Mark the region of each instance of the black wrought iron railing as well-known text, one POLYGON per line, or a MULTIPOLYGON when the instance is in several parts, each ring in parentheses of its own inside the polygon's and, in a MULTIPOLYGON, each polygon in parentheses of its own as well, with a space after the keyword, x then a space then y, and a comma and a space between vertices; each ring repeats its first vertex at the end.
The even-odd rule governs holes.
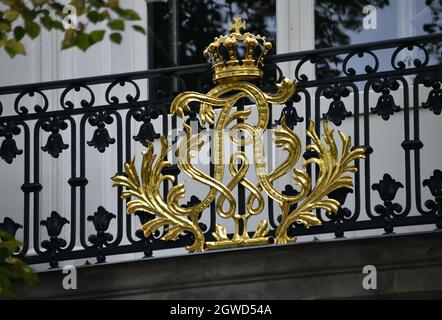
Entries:
MULTIPOLYGON (((141 147, 148 141, 156 141, 161 134, 177 133, 177 119, 169 115, 169 106, 177 92, 188 90, 207 91, 211 86, 211 72, 208 63, 112 75, 4 87, 0 88, 0 149, 2 186, 8 193, 0 194, 0 229, 10 232, 24 243, 18 254, 32 264, 47 263, 56 268, 59 261, 92 258, 104 263, 107 256, 139 252, 150 258, 159 250, 182 247, 190 241, 185 234, 176 241, 163 241, 155 237, 144 239, 131 217, 125 215, 125 204, 112 189, 98 190, 91 187, 97 168, 103 169, 95 157, 101 154, 111 158, 113 169, 103 174, 110 181, 110 177, 123 171, 123 164, 134 156, 134 143, 141 147), (70 191, 61 195, 69 200, 68 213, 41 201, 48 172, 43 170, 64 156, 67 179, 61 182, 60 193, 66 186, 70 191), (103 193, 111 193, 112 203, 101 203, 103 193), (5 212, 16 206, 18 211, 5 212)), ((391 233, 403 226, 432 225, 442 229, 442 163, 432 158, 438 151, 440 132, 439 118, 442 110, 441 90, 442 76, 441 53, 434 49, 442 41, 442 33, 423 36, 334 48, 268 56, 264 78, 258 84, 272 91, 274 82, 281 76, 281 66, 288 62, 297 62, 293 75, 298 83, 298 91, 284 107, 271 106, 273 118, 269 126, 277 126, 281 113, 285 114, 290 127, 295 130, 313 118, 319 133, 321 119, 327 118, 338 128, 345 125, 350 129, 354 145, 367 147, 368 158, 359 164, 360 172, 355 174, 355 190, 339 190, 330 195, 343 203, 336 216, 321 215, 322 225, 308 229, 296 224, 291 232, 296 235, 334 234, 338 239, 354 231, 379 229, 378 234, 391 233), (385 159, 385 148, 401 147, 394 159, 385 159), (314 79, 304 74, 309 65, 316 71, 314 79), (393 175, 383 163, 391 163, 395 172, 404 172, 399 176, 393 175), (424 131, 429 144, 421 136, 424 131), (382 135, 374 141, 373 134, 382 135), (330 61, 341 61, 337 66, 330 61), (385 171, 379 177, 378 170, 385 171)), ((266 212, 273 228, 278 225, 277 209, 269 199, 266 212)), ((210 235, 215 226, 216 216, 212 207, 205 232, 210 235)), ((198 121, 197 110, 188 113, 189 121, 198 121)), ((139 213, 138 219, 144 223, 150 214, 139 213)), ((238 188, 238 200, 244 202, 244 190, 238 188)), ((179 176, 179 168, 171 167, 170 173, 179 176)), ((198 201, 195 196, 188 201, 198 201)), ((288 185, 285 192, 292 191, 288 185)))

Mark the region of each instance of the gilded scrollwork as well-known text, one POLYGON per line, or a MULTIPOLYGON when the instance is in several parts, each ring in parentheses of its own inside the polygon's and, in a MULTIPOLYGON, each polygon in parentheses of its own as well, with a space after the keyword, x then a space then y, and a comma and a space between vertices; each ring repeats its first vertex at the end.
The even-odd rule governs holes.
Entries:
POLYGON ((337 213, 340 203, 326 196, 336 189, 353 186, 350 174, 358 169, 352 164, 355 159, 363 158, 365 150, 361 148, 350 151, 351 139, 339 131, 342 147, 340 153, 327 120, 323 122, 325 144, 321 140, 312 121, 307 133, 313 143, 306 148, 315 152, 316 156, 303 162, 303 170, 294 168, 300 159, 302 150, 300 138, 287 126, 285 115, 281 119, 281 128, 274 130, 275 146, 287 152, 287 158, 272 171, 268 173, 262 139, 270 118, 269 104, 284 104, 295 94, 296 83, 286 78, 276 85, 277 91, 271 94, 264 92, 249 80, 262 76, 261 68, 263 64, 262 55, 255 58, 255 64, 251 63, 255 48, 262 42, 263 50, 268 50, 269 46, 264 37, 240 34, 238 29, 226 38, 217 38, 206 53, 214 58, 214 82, 218 84, 207 93, 185 92, 178 95, 171 105, 171 113, 182 118, 190 110, 189 103, 199 103, 199 117, 203 125, 214 125, 213 155, 214 171, 211 176, 198 169, 192 162, 192 155, 200 150, 204 143, 201 131, 193 132, 189 124, 183 123, 185 136, 179 144, 176 153, 177 165, 184 174, 208 187, 208 192, 200 201, 184 206, 179 203, 185 196, 185 185, 179 182, 171 188, 164 200, 160 191, 164 181, 176 182, 174 176, 162 174, 163 169, 172 165, 166 158, 169 148, 166 138, 161 137, 161 149, 158 155, 154 154, 153 144, 149 142, 143 156, 139 178, 135 166, 135 160, 125 165, 126 174, 113 177, 114 185, 127 187, 122 194, 123 199, 131 198, 126 207, 129 214, 142 211, 151 213, 156 217, 141 226, 145 236, 150 237, 158 228, 163 230, 162 240, 176 240, 185 232, 193 234, 193 243, 186 248, 190 251, 203 251, 212 249, 237 247, 272 243, 283 244, 297 240, 286 233, 294 222, 302 223, 307 227, 321 224, 314 210, 323 209, 331 213, 337 213), (222 218, 233 220, 234 228, 231 236, 221 223, 216 224, 213 234, 214 241, 207 241, 199 223, 201 212, 215 202, 216 213, 222 218), (265 207, 264 196, 269 196, 280 205, 282 213, 280 223, 272 237, 267 219, 260 219, 254 232, 249 232, 249 219, 262 213, 265 207), (237 62, 238 54, 231 55, 224 69, 220 61, 221 57, 216 54, 219 46, 226 45, 233 50, 238 42, 243 42, 249 50, 241 63, 237 62), (231 143, 239 147, 251 146, 253 150, 252 160, 244 151, 237 151, 230 156, 228 170, 232 179, 224 185, 226 173, 223 159, 225 155, 226 129, 231 143), (273 182, 287 174, 291 174, 297 189, 292 195, 278 191, 273 182), (231 191, 240 184, 247 190, 246 212, 238 212, 237 200, 231 191), (311 164, 315 164, 320 168, 317 179, 313 184, 306 168, 311 164), (242 98, 247 98, 253 103, 243 110, 236 110, 235 106, 242 98), (246 175, 253 165, 257 182, 252 182, 246 175), (249 118, 256 111, 256 123, 250 123, 249 118))
POLYGON ((149 212, 155 216, 155 219, 149 221, 142 226, 145 237, 151 236, 154 232, 162 227, 166 226, 164 231, 163 240, 176 240, 183 232, 187 231, 193 234, 195 239, 194 243, 186 249, 190 251, 204 251, 204 236, 198 224, 198 216, 194 211, 189 211, 184 214, 178 212, 173 204, 183 197, 184 193, 184 184, 178 184, 172 188, 168 194, 166 201, 163 200, 160 191, 161 184, 167 180, 174 182, 175 177, 170 175, 162 175, 161 172, 164 168, 172 164, 165 159, 169 148, 166 137, 161 137, 161 150, 158 155, 154 155, 153 145, 151 142, 143 154, 141 169, 141 180, 138 175, 135 166, 135 159, 129 163, 125 163, 125 170, 126 176, 121 175, 113 177, 114 186, 123 186, 127 188, 122 194, 123 200, 133 196, 135 199, 128 202, 126 211, 130 214, 134 214, 139 211, 149 212))
MULTIPOLYGON (((313 121, 310 122, 310 126, 307 133, 312 141, 311 145, 307 146, 307 150, 312 150, 318 155, 303 162, 302 166, 305 168, 311 163, 317 164, 319 168, 319 176, 313 189, 302 196, 303 202, 295 201, 299 204, 294 211, 290 211, 290 206, 294 203, 288 200, 281 203, 282 213, 281 222, 276 232, 276 243, 282 244, 297 240, 294 238, 290 238, 287 234, 287 230, 292 223, 297 222, 304 224, 307 228, 313 225, 320 225, 321 223, 313 209, 324 209, 330 213, 336 213, 339 208, 339 202, 333 199, 326 198, 328 194, 338 189, 353 186, 352 177, 347 173, 353 173, 357 171, 356 166, 352 164, 354 160, 364 158, 365 149, 360 147, 350 152, 351 144, 351 138, 346 136, 340 131, 339 134, 342 144, 340 155, 333 135, 333 130, 329 129, 327 120, 323 121, 325 146, 315 131, 315 127, 313 121)), ((297 170, 296 174, 300 174, 303 177, 298 181, 303 188, 310 184, 310 177, 303 171, 297 170)), ((296 196, 297 198, 302 192, 296 196)))

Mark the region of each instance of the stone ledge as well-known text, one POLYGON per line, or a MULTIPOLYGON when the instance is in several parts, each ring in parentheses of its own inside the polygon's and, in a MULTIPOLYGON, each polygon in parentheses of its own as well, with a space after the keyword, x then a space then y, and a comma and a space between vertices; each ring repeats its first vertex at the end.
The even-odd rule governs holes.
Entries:
POLYGON ((111 264, 78 267, 77 290, 63 290, 61 281, 65 275, 59 270, 40 273, 40 283, 32 288, 19 283, 15 288, 17 298, 26 299, 322 299, 371 298, 442 298, 442 231, 435 232, 328 241, 302 243, 283 246, 272 246, 213 252, 111 264), (378 274, 378 289, 367 291, 362 288, 362 268, 368 264, 376 266, 378 274))

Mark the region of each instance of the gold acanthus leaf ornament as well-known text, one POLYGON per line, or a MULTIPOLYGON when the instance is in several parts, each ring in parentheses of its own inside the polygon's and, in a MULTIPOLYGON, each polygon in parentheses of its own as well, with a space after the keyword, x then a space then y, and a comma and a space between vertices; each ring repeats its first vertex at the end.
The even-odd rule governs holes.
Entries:
POLYGON ((294 223, 300 223, 308 227, 321 224, 315 209, 325 209, 329 214, 336 213, 340 205, 337 201, 326 196, 337 189, 353 187, 351 174, 357 171, 354 160, 364 158, 365 149, 357 148, 351 151, 351 138, 339 132, 342 147, 339 153, 332 131, 329 127, 327 120, 323 120, 324 144, 316 132, 312 120, 307 132, 312 144, 306 147, 315 155, 302 163, 303 171, 295 168, 301 156, 301 140, 287 125, 284 116, 281 121, 281 128, 274 130, 275 146, 287 152, 287 158, 272 171, 267 173, 262 137, 267 128, 270 116, 269 104, 283 104, 292 97, 297 85, 286 77, 276 84, 277 91, 271 94, 265 92, 247 80, 263 76, 260 68, 263 64, 262 56, 254 56, 255 49, 263 38, 265 49, 269 46, 264 37, 238 33, 245 26, 238 17, 235 22, 242 27, 234 28, 236 32, 215 41, 208 52, 215 54, 214 80, 217 85, 206 94, 195 92, 183 92, 174 99, 171 106, 171 114, 183 118, 191 102, 199 103, 199 116, 203 125, 214 125, 213 146, 213 174, 209 176, 192 164, 192 154, 199 151, 204 143, 199 132, 194 133, 189 125, 183 124, 185 136, 180 142, 176 152, 178 165, 182 173, 208 187, 208 193, 200 202, 189 207, 178 204, 186 196, 184 183, 177 183, 169 190, 165 199, 162 194, 162 183, 166 181, 175 182, 175 176, 161 174, 171 164, 166 158, 170 148, 165 136, 161 137, 161 151, 155 155, 153 144, 149 143, 143 155, 139 176, 135 167, 135 160, 125 165, 125 175, 113 176, 114 185, 127 188, 122 192, 122 199, 128 199, 127 213, 147 212, 155 217, 141 226, 146 238, 158 230, 162 231, 162 240, 176 240, 186 233, 193 234, 193 243, 185 248, 192 252, 200 252, 213 249, 260 245, 272 243, 285 244, 297 240, 288 235, 288 229, 294 223), (250 217, 260 215, 264 210, 264 196, 268 196, 278 203, 282 213, 280 222, 272 237, 267 219, 260 220, 254 232, 247 231, 250 217), (217 223, 212 233, 213 241, 207 241, 199 223, 201 213, 214 202, 217 215, 224 219, 231 219, 234 223, 233 233, 229 235, 225 226, 217 223), (226 171, 223 161, 226 140, 224 133, 228 130, 230 143, 240 147, 251 146, 253 150, 253 166, 257 182, 250 181, 246 176, 252 164, 244 150, 231 154, 228 168, 231 178, 227 185, 223 184, 226 171), (285 195, 274 187, 274 181, 287 174, 292 174, 298 193, 291 196, 285 195), (239 212, 236 198, 231 191, 240 184, 248 191, 246 202, 246 212, 239 212), (226 45, 231 50, 229 61, 223 61, 228 68, 221 67, 221 56, 215 55, 220 45, 226 45), (305 168, 314 163, 320 170, 314 185, 305 168), (238 100, 248 97, 255 103, 243 110, 235 110, 238 100), (241 60, 235 46, 242 41, 246 47, 247 56, 242 59, 248 63, 236 63, 241 60), (248 120, 253 111, 257 113, 257 122, 251 124, 248 120), (248 74, 249 68, 258 68, 259 72, 254 71, 248 74), (218 115, 214 108, 221 108, 218 115))
MULTIPOLYGON (((277 244, 283 244, 297 240, 294 238, 290 238, 287 234, 287 230, 290 225, 295 222, 302 223, 307 228, 313 225, 320 225, 321 223, 313 209, 324 209, 329 213, 337 213, 340 203, 336 200, 327 198, 327 195, 336 190, 342 188, 349 188, 353 186, 352 177, 347 173, 353 173, 357 172, 357 167, 353 164, 355 159, 361 159, 365 158, 365 148, 357 148, 351 152, 351 138, 346 136, 343 132, 339 131, 339 134, 342 144, 340 155, 333 135, 333 130, 329 129, 327 120, 323 121, 325 146, 315 131, 315 126, 313 121, 311 121, 307 134, 312 141, 311 145, 307 146, 307 149, 315 152, 317 156, 311 158, 303 162, 302 166, 305 168, 311 164, 317 164, 319 168, 319 176, 313 189, 294 202, 283 200, 280 204, 282 211, 281 221, 276 231, 275 239, 277 244), (290 211, 290 206, 295 203, 299 204, 294 211, 290 211)), ((300 170, 295 170, 295 179, 302 189, 311 185, 310 177, 300 170)))

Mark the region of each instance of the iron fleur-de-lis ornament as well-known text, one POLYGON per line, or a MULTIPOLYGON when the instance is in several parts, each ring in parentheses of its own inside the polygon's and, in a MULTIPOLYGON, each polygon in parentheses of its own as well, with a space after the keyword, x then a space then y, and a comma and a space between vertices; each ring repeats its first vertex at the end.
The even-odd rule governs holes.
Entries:
POLYGON ((296 91, 296 83, 286 78, 277 83, 277 93, 266 93, 250 81, 261 78, 265 58, 272 46, 263 36, 240 32, 247 27, 241 18, 235 18, 235 23, 229 26, 235 32, 215 38, 203 54, 212 61, 213 80, 216 85, 208 93, 184 92, 177 96, 171 106, 171 113, 182 118, 189 110, 189 103, 199 103, 199 116, 203 125, 214 125, 213 153, 214 157, 214 172, 210 177, 191 163, 191 152, 197 152, 202 146, 201 132, 192 132, 191 127, 183 122, 184 136, 176 151, 178 168, 190 178, 207 186, 208 192, 204 198, 190 206, 182 206, 179 201, 186 196, 184 183, 177 183, 169 191, 165 200, 162 195, 162 183, 168 180, 174 182, 176 177, 162 174, 163 169, 172 165, 166 158, 169 147, 166 137, 161 137, 161 151, 155 156, 153 144, 149 143, 143 156, 140 174, 135 167, 135 160, 125 165, 125 174, 113 177, 114 185, 127 187, 122 193, 122 198, 131 200, 127 204, 127 212, 132 215, 143 210, 155 216, 141 227, 147 238, 159 229, 163 229, 163 240, 175 240, 185 233, 192 233, 193 243, 186 248, 193 253, 214 249, 270 244, 286 244, 297 239, 288 235, 288 228, 295 222, 303 224, 307 227, 321 224, 315 209, 324 209, 330 213, 337 213, 340 203, 326 196, 335 190, 352 187, 352 178, 349 174, 357 171, 354 160, 364 157, 365 149, 357 148, 351 151, 351 139, 339 131, 342 144, 340 153, 333 137, 333 130, 329 129, 327 120, 323 122, 325 143, 318 137, 312 120, 307 133, 313 143, 306 148, 316 154, 302 163, 303 170, 294 168, 302 154, 300 138, 287 126, 285 116, 281 120, 281 126, 274 131, 276 147, 288 152, 287 158, 271 172, 267 172, 262 137, 267 128, 270 116, 269 104, 285 104, 296 91), (208 207, 214 202, 217 214, 223 218, 233 220, 235 230, 229 235, 225 226, 217 223, 213 233, 214 241, 207 241, 199 223, 201 212, 208 207), (254 231, 249 233, 248 224, 250 218, 261 214, 264 210, 267 195, 278 203, 282 212, 279 225, 271 237, 269 224, 266 219, 261 219, 254 231), (251 146, 253 155, 251 160, 244 151, 234 152, 230 157, 229 170, 232 177, 229 183, 224 184, 226 170, 223 160, 226 151, 225 130, 229 131, 230 142, 239 147, 251 146), (297 192, 292 195, 278 191, 273 184, 277 179, 292 172, 297 192), (238 204, 232 190, 240 184, 247 188, 246 212, 237 213, 238 204), (318 164, 320 171, 314 186, 305 168, 311 164, 318 164), (254 104, 242 110, 234 109, 235 105, 243 98, 249 98, 254 104), (253 160, 257 183, 248 180, 246 175, 253 160), (256 122, 249 119, 252 113, 256 113, 256 122), (220 108, 220 113, 215 113, 214 108, 220 108), (246 50, 238 50, 240 46, 246 50), (227 56, 220 53, 226 52, 227 56))

